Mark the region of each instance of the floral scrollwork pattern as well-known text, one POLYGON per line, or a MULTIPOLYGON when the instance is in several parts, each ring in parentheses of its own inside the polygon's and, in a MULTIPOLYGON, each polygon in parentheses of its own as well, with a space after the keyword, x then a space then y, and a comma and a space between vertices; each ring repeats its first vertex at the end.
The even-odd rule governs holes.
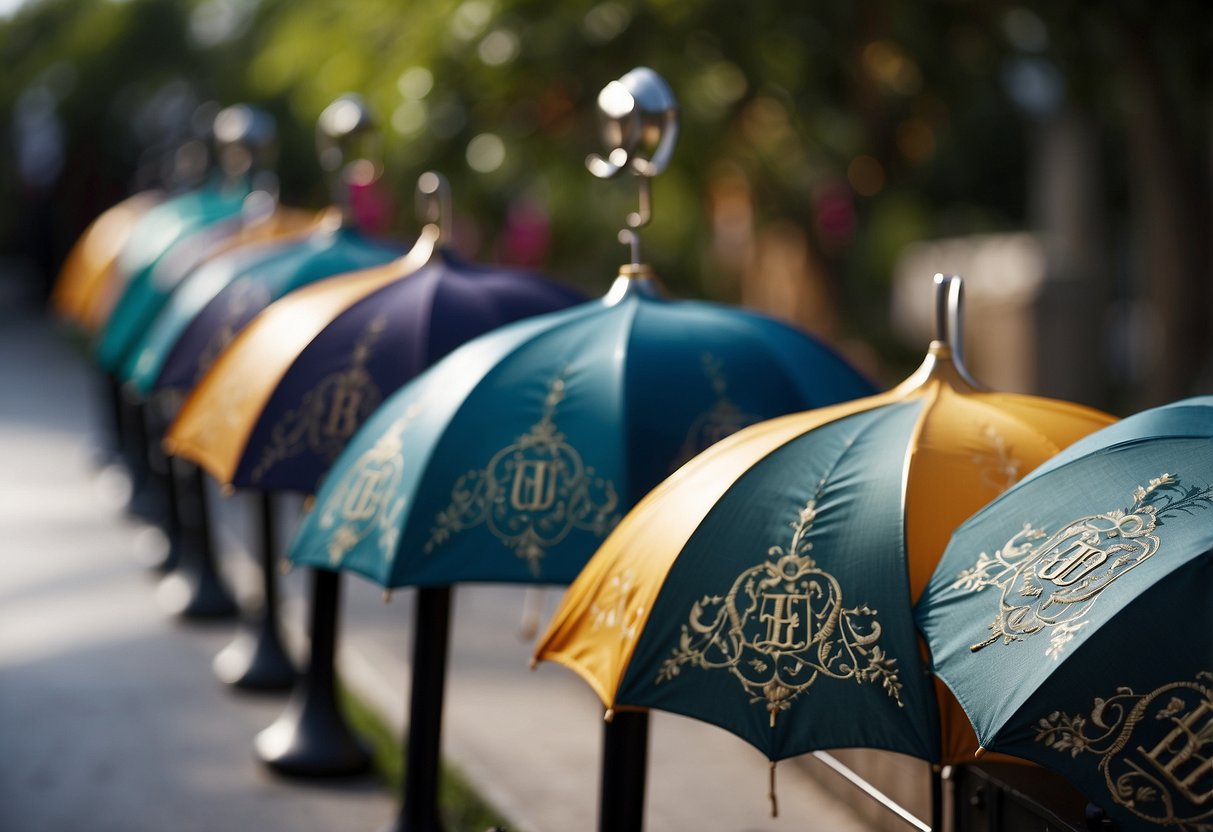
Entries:
POLYGON ((866 604, 844 607, 841 583, 814 561, 810 534, 818 514, 818 503, 826 481, 823 477, 816 492, 789 525, 793 531, 789 545, 770 547, 767 560, 740 573, 725 595, 706 595, 692 605, 687 623, 682 624, 679 645, 659 668, 656 680, 659 685, 679 675, 685 666, 708 670, 728 670, 750 696, 750 703, 765 706, 773 729, 778 715, 785 711, 821 677, 878 685, 901 708, 901 683, 896 661, 880 645, 882 630, 875 610, 866 604))
POLYGON ((379 549, 389 563, 394 557, 400 533, 400 521, 407 500, 399 493, 404 467, 404 434, 421 409, 421 404, 414 404, 382 433, 372 447, 363 452, 355 463, 350 466, 319 509, 318 525, 321 530, 332 530, 327 542, 327 551, 332 565, 337 566, 346 555, 371 534, 377 533, 379 549))
POLYGON ((329 463, 334 460, 352 436, 382 400, 382 392, 365 366, 386 326, 386 317, 380 316, 370 322, 360 335, 351 352, 349 365, 323 377, 301 397, 298 406, 283 413, 272 429, 271 436, 251 474, 252 482, 259 482, 275 465, 309 450, 329 463))
POLYGON ((950 588, 971 594, 993 587, 1000 591, 998 612, 989 627, 991 637, 969 648, 975 652, 1000 641, 1005 645, 1046 632, 1051 639, 1044 655, 1057 660, 1075 635, 1090 622, 1085 619, 1102 592, 1116 580, 1157 553, 1161 542, 1157 532, 1163 518, 1213 505, 1213 486, 1184 487, 1176 476, 1165 473, 1134 490, 1130 507, 1082 517, 1067 523, 1052 535, 1027 523, 994 554, 980 553, 973 567, 961 572, 950 588))
POLYGON ((572 530, 581 529, 602 538, 619 521, 619 498, 613 482, 598 475, 593 467, 587 465, 556 424, 556 413, 566 394, 564 379, 558 375, 549 385, 541 418, 513 442, 495 453, 484 467, 466 472, 455 481, 449 505, 438 513, 423 552, 430 553, 460 532, 483 524, 488 531, 527 563, 532 575, 539 578, 548 549, 564 540, 572 530))
POLYGON ((1213 672, 1202 671, 1191 681, 1172 682, 1146 694, 1137 694, 1129 687, 1121 687, 1109 698, 1095 698, 1090 714, 1070 714, 1055 710, 1037 722, 1035 741, 1072 759, 1087 754, 1095 755, 1112 801, 1150 823, 1182 832, 1213 832, 1213 672))

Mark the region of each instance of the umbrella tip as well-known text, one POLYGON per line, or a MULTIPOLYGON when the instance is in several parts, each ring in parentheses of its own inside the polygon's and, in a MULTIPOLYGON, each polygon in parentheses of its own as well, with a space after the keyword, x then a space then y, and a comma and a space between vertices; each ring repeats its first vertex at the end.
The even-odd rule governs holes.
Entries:
POLYGON ((614 708, 607 708, 604 714, 604 722, 609 723, 613 721, 615 714, 614 708))
POLYGON ((980 759, 986 754, 986 749, 982 746, 978 746, 974 754, 975 759, 980 759))

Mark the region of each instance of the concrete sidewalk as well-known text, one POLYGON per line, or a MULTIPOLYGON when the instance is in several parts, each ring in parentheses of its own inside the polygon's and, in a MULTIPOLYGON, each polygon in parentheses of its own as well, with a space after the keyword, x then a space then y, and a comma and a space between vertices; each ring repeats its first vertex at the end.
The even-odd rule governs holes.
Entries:
POLYGON ((210 658, 230 638, 230 627, 181 628, 167 620, 154 602, 153 584, 132 554, 146 539, 145 530, 124 518, 120 509, 121 483, 99 475, 92 466, 88 377, 81 362, 43 327, 0 311, 0 829, 10 832, 142 832, 274 829, 308 830, 375 829, 391 816, 392 800, 371 778, 319 787, 273 778, 253 757, 248 739, 280 712, 281 699, 232 695, 211 674, 210 658))
MULTIPOLYGON (((234 695, 211 676, 210 659, 232 635, 230 627, 178 627, 160 613, 134 554, 147 531, 125 517, 115 501, 113 483, 90 466, 98 403, 86 362, 45 322, 0 311, 0 743, 0 830, 373 829, 393 818, 392 800, 366 781, 341 786, 292 783, 269 777, 252 758, 251 737, 275 718, 284 699, 234 695)), ((512 832, 588 832, 596 827, 601 706, 588 687, 568 671, 549 664, 530 672, 531 643, 519 635, 528 592, 521 588, 472 586, 457 588, 444 725, 444 754, 510 822, 512 832)), ((756 750, 719 728, 655 712, 650 731, 650 765, 646 825, 656 832, 822 830, 854 832, 869 829, 793 762, 778 766, 779 819, 769 818, 767 761, 756 750)), ((384 605, 381 590, 354 576, 346 579, 339 665, 347 684, 400 732, 404 727, 413 593, 404 590, 384 605)), ((251 562, 244 548, 247 507, 238 496, 224 503, 215 520, 225 573, 237 585, 249 585, 251 562)), ((285 616, 296 647, 303 627, 305 576, 293 573, 284 582, 285 616)), ((551 591, 539 599, 546 618, 559 596, 551 591)))

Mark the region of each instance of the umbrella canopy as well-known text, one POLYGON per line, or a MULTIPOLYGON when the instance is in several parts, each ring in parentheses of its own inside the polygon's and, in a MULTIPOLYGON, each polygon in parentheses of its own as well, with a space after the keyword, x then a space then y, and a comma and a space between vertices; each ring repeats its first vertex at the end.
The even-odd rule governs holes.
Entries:
POLYGON ((123 378, 137 378, 136 387, 149 391, 160 388, 187 389, 193 386, 230 342, 261 310, 289 292, 334 275, 383 264, 399 257, 403 248, 395 242, 373 239, 342 223, 339 213, 331 213, 309 233, 236 260, 236 269, 218 267, 195 285, 197 290, 169 311, 172 317, 150 332, 144 349, 130 352, 122 367, 123 378))
POLYGON ((52 306, 61 315, 90 332, 94 331, 99 324, 96 306, 111 306, 116 300, 115 280, 118 273, 115 264, 119 255, 128 242, 139 219, 165 199, 164 192, 149 190, 131 196, 108 209, 91 222, 69 252, 55 284, 51 299, 52 306))
POLYGON ((942 336, 918 371, 890 393, 754 425, 703 453, 658 487, 623 520, 570 588, 535 655, 564 664, 586 679, 606 705, 659 708, 711 722, 739 735, 774 760, 831 747, 871 747, 898 751, 933 761, 956 753, 952 746, 976 745, 962 715, 938 725, 936 699, 922 665, 910 609, 956 525, 1027 470, 1112 419, 1079 405, 1028 396, 977 391, 968 383, 942 336))
POLYGON ((171 452, 197 460, 222 483, 261 488, 298 490, 311 493, 352 434, 386 396, 466 340, 508 322, 568 307, 584 299, 578 292, 526 272, 468 265, 444 248, 429 258, 416 248, 401 261, 324 281, 292 294, 269 306, 227 349, 187 400, 165 441, 171 452))
POLYGON ((915 613, 930 646, 935 669, 964 706, 984 747, 1023 757, 1058 770, 1128 829, 1202 830, 1213 827, 1213 397, 1202 397, 1146 411, 1092 435, 1037 470, 957 529, 915 613))
MULTIPOLYGON (((327 216, 278 207, 268 219, 240 231, 225 247, 189 273, 169 296, 164 306, 130 352, 119 375, 143 396, 165 387, 186 389, 196 382, 225 343, 219 342, 202 351, 209 357, 200 367, 195 354, 173 361, 172 384, 160 384, 162 374, 188 329, 198 316, 219 293, 239 279, 256 272, 305 242, 309 233, 321 229, 327 216)), ((198 339, 185 338, 186 345, 198 339)))
POLYGON ((740 426, 770 415, 869 393, 870 384, 818 342, 792 328, 760 315, 709 303, 663 300, 650 278, 621 276, 604 299, 508 326, 465 345, 390 398, 359 433, 333 468, 292 548, 292 559, 301 564, 354 570, 383 585, 445 585, 460 581, 564 583, 572 579, 623 512, 686 458, 740 426))
POLYGON ((249 189, 245 184, 233 184, 223 187, 212 185, 169 199, 147 212, 138 222, 115 265, 126 279, 114 307, 105 323, 95 357, 104 370, 117 371, 129 350, 163 305, 181 275, 173 274, 171 253, 175 250, 190 251, 189 239, 210 226, 225 222, 225 232, 234 233, 238 228, 238 218, 249 189), (169 273, 171 280, 160 276, 161 271, 169 273))

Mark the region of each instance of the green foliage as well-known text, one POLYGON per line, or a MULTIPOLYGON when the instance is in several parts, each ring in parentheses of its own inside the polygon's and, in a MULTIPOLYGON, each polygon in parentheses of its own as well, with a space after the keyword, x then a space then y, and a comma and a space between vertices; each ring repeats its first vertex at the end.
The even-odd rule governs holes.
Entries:
MULTIPOLYGON (((352 730, 365 742, 372 752, 374 770, 397 798, 402 794, 404 770, 404 753, 399 739, 393 735, 379 715, 343 686, 339 691, 340 707, 352 730)), ((497 826, 504 826, 506 821, 482 800, 459 772, 448 767, 443 770, 439 793, 439 804, 442 808, 443 816, 451 832, 479 832, 497 826)))
MULTIPOLYGON (((1124 84, 1133 76, 1119 49, 1132 40, 1156 59, 1159 88, 1174 92, 1180 143, 1194 160, 1208 149, 1209 14, 1201 4, 1026 2, 896 4, 883 0, 848 3, 721 2, 717 0, 375 0, 32 0, 0 29, 0 113, 10 116, 23 89, 58 78, 65 88, 57 103, 68 137, 68 165, 59 189, 61 222, 74 235, 88 217, 122 195, 146 138, 131 128, 164 85, 187 79, 198 98, 255 103, 277 114, 282 135, 280 166, 285 200, 319 206, 329 193, 314 158, 313 124, 322 108, 341 92, 359 91, 378 112, 384 127, 386 180, 401 207, 400 231, 412 230, 412 184, 422 170, 437 169, 450 178, 468 249, 488 259, 502 255, 508 217, 524 202, 541 206, 552 224, 546 269, 597 290, 606 286, 627 254, 614 237, 635 200, 634 181, 596 181, 582 167, 585 155, 600 150, 594 101, 603 84, 640 64, 663 73, 681 102, 682 133, 671 168, 654 185, 655 218, 642 237, 645 253, 675 294, 733 296, 739 264, 720 263, 711 211, 722 176, 745 182, 756 228, 789 223, 800 229, 851 326, 882 321, 890 268, 902 243, 918 237, 1024 227, 1032 222, 1026 183, 1036 116, 1008 92, 1012 70, 1024 65, 1055 74, 1062 100, 1095 120, 1112 155, 1101 166, 1112 213, 1128 213, 1121 134, 1134 116, 1125 109, 1124 84)), ((0 249, 15 246, 15 198, 0 200, 0 249)), ((8 173, 0 188, 16 194, 16 178, 8 173)))

